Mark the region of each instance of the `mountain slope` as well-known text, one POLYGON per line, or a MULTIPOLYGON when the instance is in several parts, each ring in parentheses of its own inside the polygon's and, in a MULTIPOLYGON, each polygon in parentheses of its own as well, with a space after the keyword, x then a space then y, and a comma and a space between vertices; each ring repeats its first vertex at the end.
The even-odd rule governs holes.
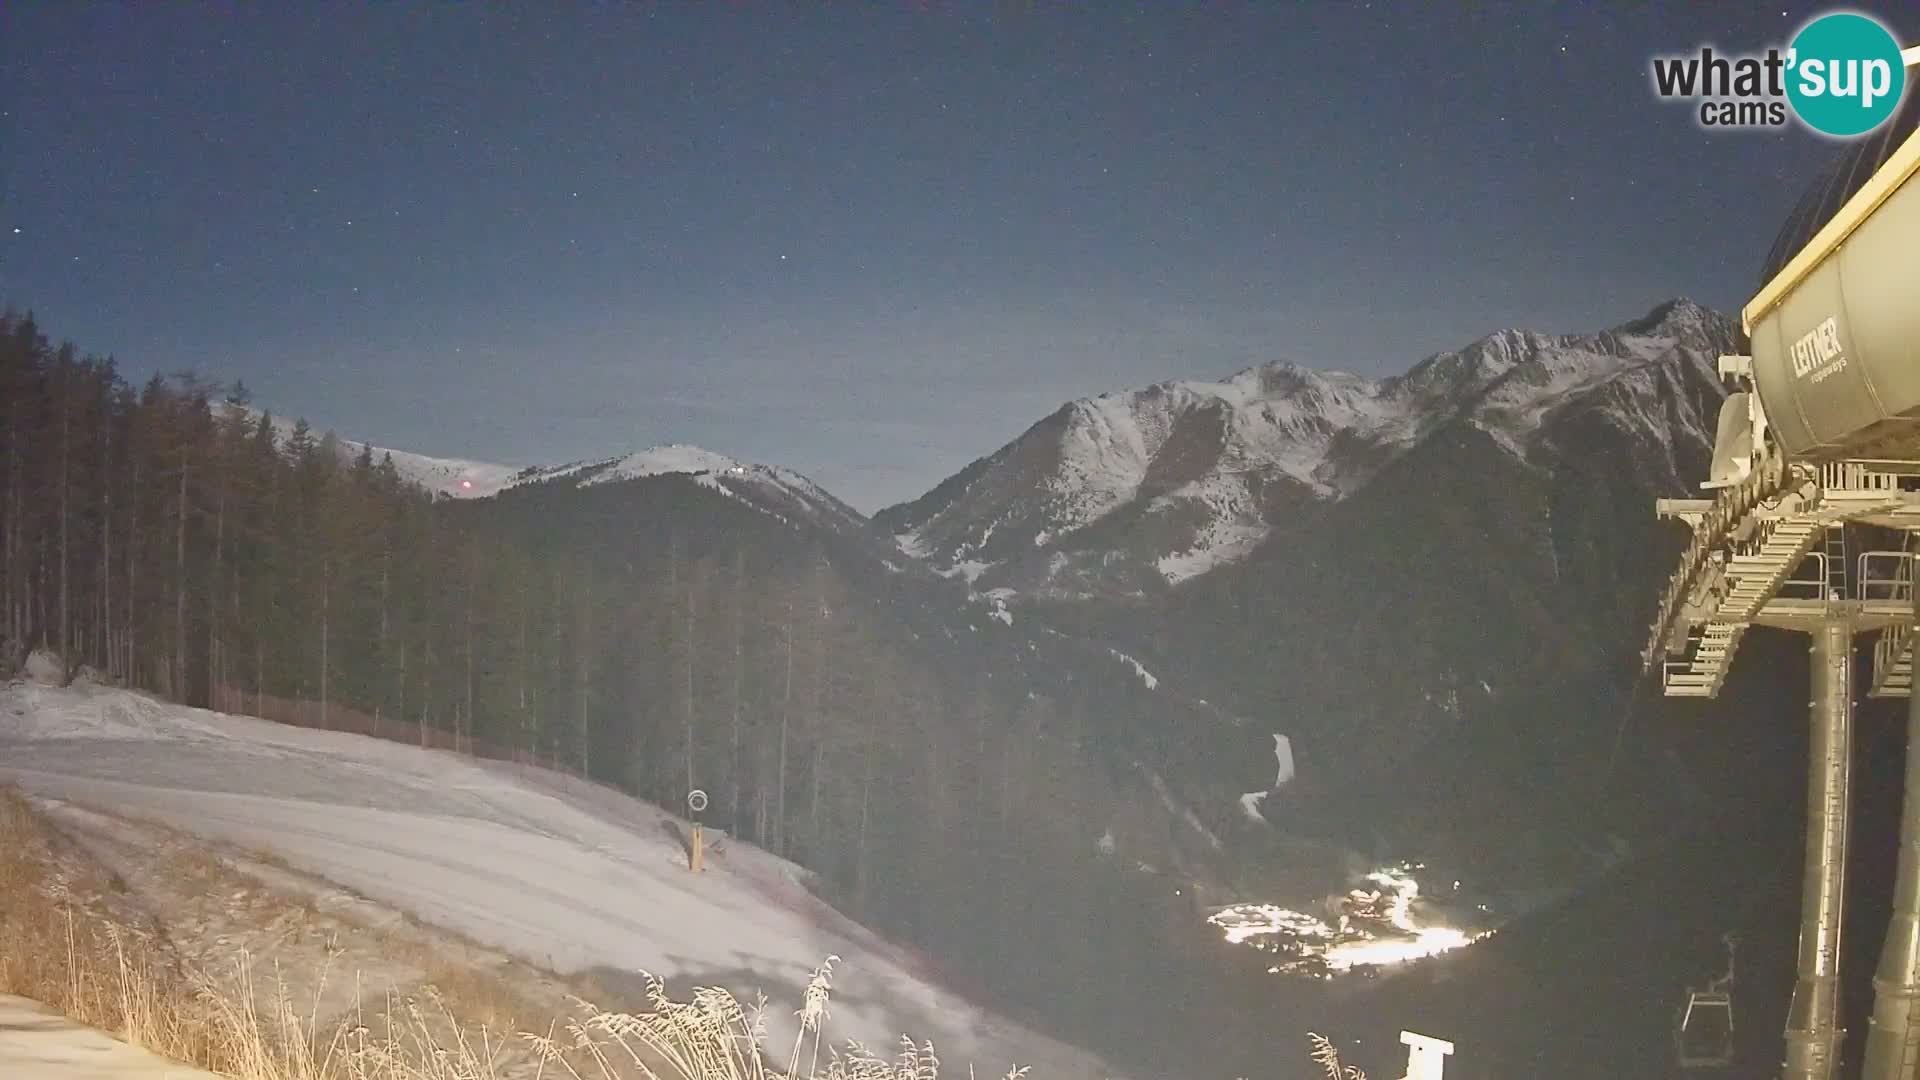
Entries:
POLYGON ((1277 363, 1247 370, 1219 383, 1177 381, 1070 402, 1013 441, 913 502, 882 510, 874 519, 906 552, 984 589, 999 587, 1053 596, 1142 595, 1245 558, 1283 522, 1316 504, 1348 498, 1367 487, 1381 470, 1452 424, 1471 425, 1515 457, 1529 461, 1552 418, 1615 383, 1625 387, 1620 407, 1644 411, 1652 372, 1677 363, 1706 368, 1730 339, 1726 320, 1689 301, 1675 300, 1634 321, 1594 335, 1556 336, 1509 330, 1426 360, 1402 375, 1375 380, 1277 363))
MULTIPOLYGON (((1246 720, 1236 751, 1193 773, 1184 796, 1203 806, 1219 805, 1271 731, 1293 739, 1302 776, 1262 805, 1275 828, 1459 857, 1519 885, 1588 872, 1606 845, 1597 830, 1637 828, 1699 795, 1702 758, 1671 729, 1640 756, 1615 761, 1614 741, 1636 693, 1634 647, 1678 536, 1653 517, 1654 498, 1685 494, 1704 472, 1720 388, 1711 360, 1737 345, 1731 321, 1680 301, 1602 335, 1569 339, 1506 332, 1380 383, 1383 395, 1421 386, 1432 405, 1395 431, 1418 431, 1417 441, 1373 463, 1363 482, 1298 500, 1290 513, 1264 522, 1264 542, 1176 589, 1105 589, 1008 599, 1012 612, 1134 655, 1165 681, 1246 720), (1613 767, 1651 793, 1622 819, 1570 816, 1567 790, 1592 790, 1613 767)), ((1101 563, 1136 558, 1128 533, 1105 533, 1101 563)), ((1385 446, 1373 428, 1346 441, 1385 446)), ((1342 461, 1338 436, 1327 460, 1342 461)))

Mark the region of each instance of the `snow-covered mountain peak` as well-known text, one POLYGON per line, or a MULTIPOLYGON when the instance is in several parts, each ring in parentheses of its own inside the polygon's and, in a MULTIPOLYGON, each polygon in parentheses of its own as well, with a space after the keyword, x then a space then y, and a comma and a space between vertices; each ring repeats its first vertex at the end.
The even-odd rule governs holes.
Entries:
MULTIPOLYGON (((1089 576, 1109 581, 1114 565, 1147 558, 1163 582, 1178 582, 1245 555, 1265 537, 1275 516, 1310 502, 1344 498, 1366 486, 1380 469, 1447 424, 1469 423, 1523 460, 1555 411, 1638 368, 1681 362, 1710 373, 1714 355, 1731 342, 1731 321, 1689 300, 1676 298, 1638 319, 1594 335, 1554 335, 1518 329, 1501 330, 1459 349, 1430 356, 1402 374, 1377 379, 1286 362, 1265 363, 1217 381, 1177 380, 1072 401, 1014 441, 920 499, 876 515, 907 553, 935 562, 936 569, 1041 590, 1077 591, 1089 576)), ((1644 395, 1657 380, 1638 380, 1631 392, 1644 395)))
POLYGON ((601 462, 593 475, 582 481, 582 486, 652 476, 677 474, 700 475, 708 474, 729 475, 744 475, 748 467, 732 457, 689 444, 670 444, 653 447, 601 462))
POLYGON ((1619 328, 1620 332, 1630 334, 1684 336, 1690 334, 1711 333, 1726 318, 1718 312, 1682 295, 1669 300, 1657 306, 1640 319, 1634 320, 1619 328))
POLYGON ((618 456, 527 470, 514 479, 514 486, 548 483, 566 484, 581 488, 682 476, 719 495, 737 500, 788 524, 801 517, 840 530, 865 530, 865 518, 802 474, 783 467, 745 462, 724 454, 687 444, 668 444, 618 456))
MULTIPOLYGON (((842 530, 864 530, 865 518, 803 475, 786 468, 743 462, 731 456, 688 444, 665 444, 618 456, 547 466, 524 467, 436 457, 371 445, 335 436, 333 441, 341 462, 352 462, 368 451, 375 463, 390 457, 401 479, 439 497, 473 499, 493 497, 511 489, 546 483, 560 483, 583 487, 682 475, 718 495, 740 501, 787 524, 801 518, 842 530)), ((271 423, 282 446, 291 435, 298 421, 275 415, 271 423)), ((243 406, 249 422, 257 422, 262 411, 243 406)))
POLYGON ((565 481, 584 487, 664 476, 689 476, 708 486, 715 486, 722 480, 800 487, 811 493, 818 490, 812 482, 787 469, 743 462, 731 456, 688 444, 676 443, 656 446, 621 455, 529 469, 515 483, 565 481))

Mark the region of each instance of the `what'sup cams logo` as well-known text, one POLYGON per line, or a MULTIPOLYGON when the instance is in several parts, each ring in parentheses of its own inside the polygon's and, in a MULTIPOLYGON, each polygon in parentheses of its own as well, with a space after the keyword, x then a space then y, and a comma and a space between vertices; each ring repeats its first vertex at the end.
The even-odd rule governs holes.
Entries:
POLYGON ((1651 63, 1653 89, 1660 98, 1696 101, 1700 126, 1717 130, 1782 127, 1794 116, 1813 131, 1832 137, 1850 138, 1874 131, 1894 113, 1906 91, 1908 65, 1920 62, 1920 48, 1903 52, 1891 30, 1870 16, 1838 11, 1814 19, 1801 28, 1786 49, 1772 48, 1761 54, 1725 55, 1705 46, 1696 54, 1654 57, 1651 63))

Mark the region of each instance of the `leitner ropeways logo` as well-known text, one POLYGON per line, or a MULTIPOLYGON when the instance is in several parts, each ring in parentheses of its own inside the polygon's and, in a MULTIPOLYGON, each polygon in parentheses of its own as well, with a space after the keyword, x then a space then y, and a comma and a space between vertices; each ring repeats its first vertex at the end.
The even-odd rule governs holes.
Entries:
POLYGON ((1698 123, 1712 129, 1785 126, 1791 112, 1812 130, 1834 137, 1854 137, 1875 130, 1893 114, 1906 90, 1906 65, 1920 61, 1920 48, 1903 55, 1897 40, 1885 26, 1869 16, 1840 11, 1816 18, 1803 27, 1785 50, 1770 48, 1763 54, 1728 56, 1704 46, 1697 55, 1655 57, 1652 61, 1653 86, 1659 97, 1698 100, 1698 123))

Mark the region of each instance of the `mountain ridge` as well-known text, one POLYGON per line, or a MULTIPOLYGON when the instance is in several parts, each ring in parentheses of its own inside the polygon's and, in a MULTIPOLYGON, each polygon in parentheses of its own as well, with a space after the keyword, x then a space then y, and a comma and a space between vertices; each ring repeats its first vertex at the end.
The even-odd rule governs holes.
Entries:
MULTIPOLYGON (((1648 364, 1675 358, 1710 363, 1703 345, 1730 321, 1686 297, 1675 297, 1630 320, 1592 334, 1552 334, 1516 328, 1498 329, 1461 348, 1430 354, 1401 373, 1374 378, 1282 360, 1248 367, 1219 380, 1171 379, 1067 401, 1018 437, 945 478, 917 498, 864 515, 801 473, 681 443, 556 464, 519 466, 433 456, 340 438, 340 454, 391 455, 402 478, 440 497, 477 500, 528 484, 594 485, 677 475, 782 518, 798 513, 844 531, 872 527, 933 572, 1006 597, 1027 592, 1060 597, 1097 593, 1135 595, 1186 582, 1246 557, 1270 537, 1275 520, 1313 503, 1348 498, 1382 468, 1452 421, 1473 422, 1524 461, 1549 414, 1648 364)), ((1645 388, 1620 397, 1621 410, 1648 412, 1645 388)), ((283 439, 292 423, 275 418, 283 439)))
POLYGON ((882 509, 872 519, 907 554, 983 587, 1062 596, 1096 592, 1133 595, 1182 582, 1244 558, 1266 538, 1277 520, 1309 504, 1351 497, 1381 469, 1453 421, 1471 422, 1524 462, 1551 414, 1639 368, 1670 363, 1705 365, 1732 336, 1731 320, 1686 298, 1675 298, 1634 319, 1594 334, 1556 335, 1513 329, 1499 330, 1459 349, 1433 354, 1400 374, 1375 379, 1281 362, 1248 368, 1217 382, 1171 380, 1070 401, 1011 441, 913 501, 882 509))
MULTIPOLYGON (((747 462, 688 443, 658 444, 632 452, 547 465, 522 466, 434 456, 344 437, 329 429, 340 461, 348 464, 367 453, 375 463, 389 458, 401 480, 438 498, 477 500, 495 497, 511 489, 548 483, 584 487, 627 481, 683 477, 722 496, 741 501, 781 521, 790 521, 789 515, 800 514, 840 530, 864 530, 867 518, 809 478, 786 467, 747 462)), ((284 445, 301 421, 248 406, 240 406, 250 422, 267 419, 284 445)))

